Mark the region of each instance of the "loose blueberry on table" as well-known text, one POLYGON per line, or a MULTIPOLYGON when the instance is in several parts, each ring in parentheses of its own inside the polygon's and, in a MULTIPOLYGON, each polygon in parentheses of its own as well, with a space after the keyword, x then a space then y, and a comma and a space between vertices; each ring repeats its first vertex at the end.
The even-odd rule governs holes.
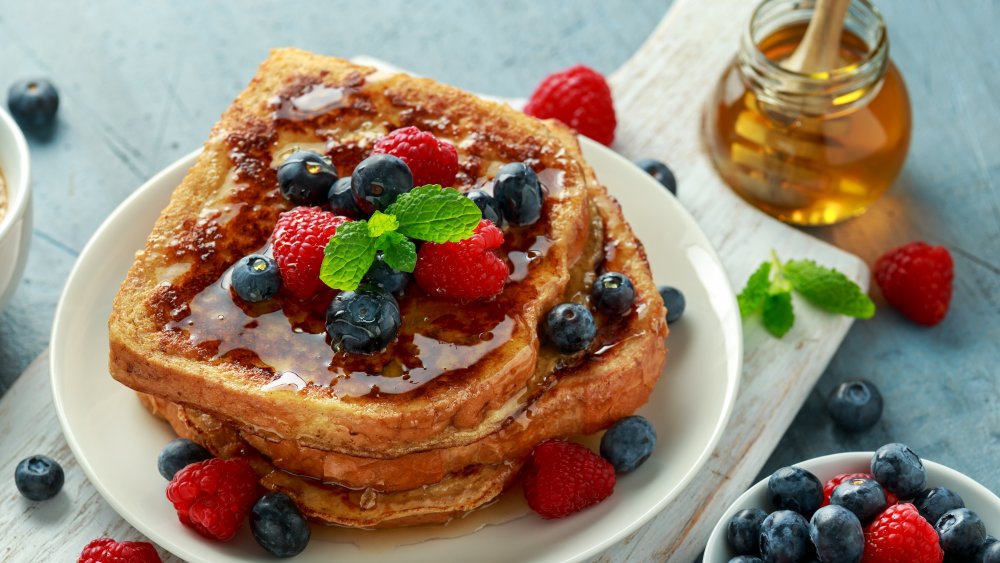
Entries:
POLYGON ((60 464, 50 457, 42 455, 34 455, 22 460, 15 468, 15 484, 19 492, 28 499, 35 501, 42 501, 50 499, 60 492, 64 484, 65 479, 64 472, 60 464))
POLYGON ((827 401, 827 409, 837 426, 845 430, 853 432, 869 429, 877 423, 881 416, 883 408, 883 399, 876 386, 871 382, 864 380, 843 382, 832 390, 827 401))
POLYGON ((13 84, 8 91, 7 103, 11 114, 19 125, 30 131, 44 129, 53 125, 59 105, 59 96, 58 92, 52 83, 45 79, 36 79, 19 81, 13 84))
POLYGON ((634 163, 649 174, 669 191, 673 195, 677 195, 677 183, 674 175, 670 169, 663 163, 654 159, 642 158, 634 163))

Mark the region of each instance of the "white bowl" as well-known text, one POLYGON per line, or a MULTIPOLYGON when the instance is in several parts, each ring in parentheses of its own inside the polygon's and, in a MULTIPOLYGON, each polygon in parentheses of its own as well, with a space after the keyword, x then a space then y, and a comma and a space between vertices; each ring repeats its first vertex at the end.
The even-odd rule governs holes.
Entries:
POLYGON ((27 144, 21 131, 8 113, 0 108, 0 170, 3 174, 7 200, 6 211, 0 219, 0 309, 7 303, 21 278, 27 256, 31 233, 32 223, 30 181, 30 160, 27 144))
MULTIPOLYGON (((955 470, 922 458, 927 475, 927 487, 943 486, 959 494, 965 502, 966 507, 978 514, 986 525, 987 532, 995 536, 1000 532, 1000 498, 974 480, 955 470)), ((710 537, 704 554, 703 563, 726 563, 736 555, 727 544, 727 531, 728 523, 737 511, 746 508, 760 508, 766 511, 771 511, 767 497, 767 478, 751 487, 730 506, 715 526, 710 537)), ((850 452, 814 458, 794 465, 811 472, 823 483, 837 475, 857 472, 870 473, 870 461, 875 452, 850 452)))

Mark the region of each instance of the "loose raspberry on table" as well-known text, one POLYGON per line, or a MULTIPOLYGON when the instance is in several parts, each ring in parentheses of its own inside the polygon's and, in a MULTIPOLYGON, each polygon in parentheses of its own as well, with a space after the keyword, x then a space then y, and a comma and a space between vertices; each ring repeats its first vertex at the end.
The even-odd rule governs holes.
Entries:
POLYGON ((337 228, 350 220, 316 207, 297 207, 287 212, 282 213, 277 222, 272 236, 274 258, 278 265, 284 287, 296 298, 304 300, 314 296, 323 285, 319 276, 324 255, 324 249, 331 238, 335 235, 337 228))
POLYGON ((78 563, 161 563, 161 559, 153 545, 147 542, 134 542, 128 541, 118 542, 110 538, 99 538, 88 543, 84 548, 79 556, 78 563))
POLYGON ((523 480, 525 496, 530 507, 543 518, 550 519, 564 517, 600 502, 612 494, 616 481, 614 468, 609 462, 580 444, 557 440, 550 440, 537 445, 523 471, 523 480))
POLYGON ((453 187, 458 170, 458 156, 455 147, 448 142, 438 139, 432 134, 421 130, 416 127, 410 126, 394 130, 376 142, 373 148, 373 154, 385 153, 394 156, 406 163, 412 173, 414 186, 436 184, 445 187, 453 187))
POLYGON ((250 510, 261 494, 256 473, 245 459, 237 458, 226 460, 215 458, 189 465, 177 473, 167 486, 166 495, 174 506, 181 522, 193 528, 205 537, 225 541, 232 539, 246 520, 250 510))
POLYGON ((913 242, 888 252, 878 259, 875 265, 875 278, 886 300, 893 306, 914 322, 925 325, 935 325, 942 321, 947 314, 952 293, 953 271, 953 261, 948 249, 942 246, 933 247, 923 242, 913 242))
POLYGON ((577 132, 608 146, 613 142, 616 125, 616 118, 610 88, 602 75, 584 65, 577 65, 563 71, 552 74, 545 78, 534 91, 524 109, 526 114, 542 119, 555 118, 572 128, 577 132))
POLYGON ((431 294, 466 301, 492 298, 501 292, 508 276, 508 268, 496 251, 504 242, 503 232, 489 221, 484 219, 477 226, 472 237, 462 241, 436 244, 427 242, 421 245, 413 275, 421 288, 431 294))
MULTIPOLYGON (((821 506, 826 506, 830 504, 830 499, 833 492, 840 484, 851 479, 859 478, 874 479, 873 475, 869 473, 851 473, 849 474, 841 474, 832 478, 825 483, 823 489, 824 499, 821 506)), ((898 499, 895 494, 883 488, 886 497, 888 506, 892 506, 898 503, 898 499)))
POLYGON ((864 563, 941 563, 944 558, 944 553, 940 546, 937 532, 920 514, 914 505, 905 503, 891 506, 876 518, 865 530, 865 550, 863 559, 864 563))

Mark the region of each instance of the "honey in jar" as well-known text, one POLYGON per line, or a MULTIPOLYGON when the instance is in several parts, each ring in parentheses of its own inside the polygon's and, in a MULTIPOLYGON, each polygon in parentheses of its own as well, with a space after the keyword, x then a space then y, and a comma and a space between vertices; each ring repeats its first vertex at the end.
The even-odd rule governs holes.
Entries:
POLYGON ((835 68, 825 72, 801 73, 785 69, 781 63, 793 54, 805 34, 815 2, 796 0, 767 0, 755 11, 735 62, 724 73, 706 108, 704 124, 707 147, 721 176, 741 198, 782 221, 800 225, 828 225, 858 215, 888 189, 902 167, 908 149, 911 126, 909 101, 902 76, 888 58, 888 38, 880 13, 866 0, 854 0, 847 12, 835 68))

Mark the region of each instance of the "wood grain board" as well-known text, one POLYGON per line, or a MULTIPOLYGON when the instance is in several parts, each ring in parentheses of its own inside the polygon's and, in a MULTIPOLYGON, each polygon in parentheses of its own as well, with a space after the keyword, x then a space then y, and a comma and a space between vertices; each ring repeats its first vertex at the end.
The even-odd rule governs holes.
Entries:
MULTIPOLYGON (((842 270, 867 288, 869 273, 861 260, 769 218, 746 205, 720 182, 703 150, 699 125, 704 100, 735 52, 737 40, 755 3, 744 0, 678 0, 645 45, 611 79, 619 117, 618 140, 613 148, 630 158, 653 157, 666 161, 678 175, 681 202, 690 210, 719 252, 734 286, 738 287, 773 247, 783 258, 808 257, 842 270)), ((598 558, 602 561, 689 561, 698 555, 717 517, 750 483, 769 456, 849 328, 851 320, 821 313, 798 301, 796 327, 782 340, 774 340, 755 324, 746 324, 743 384, 729 427, 715 453, 684 496, 642 528, 598 558)), ((88 540, 105 534, 129 540, 140 537, 103 502, 74 463, 58 428, 47 384, 47 364, 44 357, 32 365, 0 403, 0 431, 5 436, 0 467, 12 467, 20 458, 37 451, 56 452, 67 471, 66 491, 49 504, 28 503, 17 494, 10 479, 0 480, 0 522, 9 533, 0 557, 4 561, 72 560, 88 540), (17 552, 15 546, 30 546, 31 552, 17 552)), ((671 328, 683 332, 683 322, 671 328)), ((644 241, 647 246, 655 247, 657 241, 644 241)))

